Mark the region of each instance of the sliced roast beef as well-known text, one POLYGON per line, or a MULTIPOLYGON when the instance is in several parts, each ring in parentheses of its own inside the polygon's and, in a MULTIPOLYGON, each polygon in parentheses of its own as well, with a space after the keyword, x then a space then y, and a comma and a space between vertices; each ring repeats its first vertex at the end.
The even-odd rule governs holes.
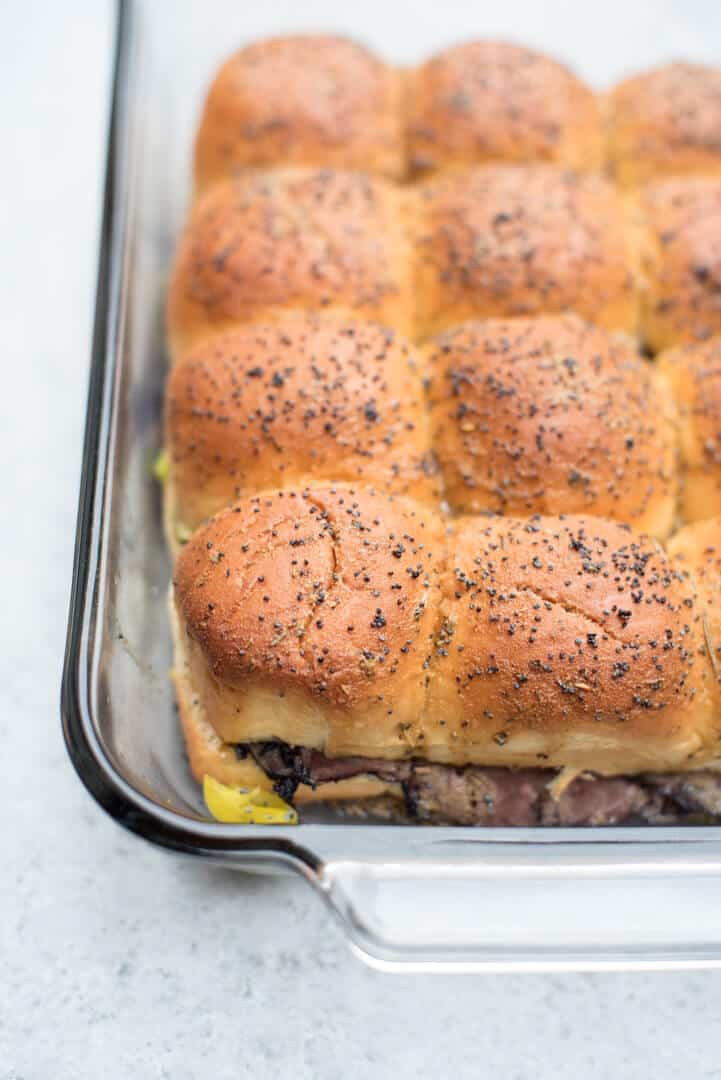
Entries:
POLYGON ((453 824, 509 826, 552 825, 609 825, 622 823, 640 816, 651 794, 641 785, 631 779, 580 777, 570 783, 557 798, 548 787, 556 774, 551 770, 542 770, 469 767, 458 769, 435 765, 415 767, 410 785, 418 816, 428 820, 446 820, 453 824))
POLYGON ((648 774, 632 777, 599 777, 585 774, 576 778, 557 796, 549 788, 557 773, 551 769, 518 769, 472 766, 459 767, 414 760, 398 761, 359 757, 330 758, 317 751, 276 741, 242 744, 236 748, 240 757, 249 754, 274 782, 280 795, 290 801, 301 783, 312 787, 361 775, 370 775, 401 785, 408 814, 420 820, 462 825, 531 826, 614 825, 632 823, 670 824, 684 822, 707 822, 721 819, 721 773, 648 774))
POLYGON ((360 757, 346 757, 330 758, 315 750, 308 748, 292 747, 284 742, 268 742, 250 743, 241 747, 241 753, 250 752, 257 764, 276 782, 274 786, 282 798, 291 799, 300 783, 314 788, 320 784, 347 779, 359 775, 370 774, 391 782, 403 782, 410 774, 412 763, 360 757))
POLYGON ((451 823, 473 825, 526 825, 539 824, 544 791, 554 774, 548 770, 525 770, 513 771, 503 768, 457 767, 417 763, 406 786, 406 797, 417 817, 426 820, 446 820, 451 823))
POLYGON ((677 816, 684 813, 691 815, 704 815, 710 818, 721 818, 721 773, 708 771, 689 773, 665 774, 648 774, 643 777, 644 782, 651 787, 666 806, 666 812, 675 812, 677 816))
POLYGON ((542 800, 541 823, 545 825, 614 825, 641 818, 655 804, 654 794, 633 778, 615 777, 596 778, 583 776, 576 779, 564 790, 556 801, 547 789, 542 800))

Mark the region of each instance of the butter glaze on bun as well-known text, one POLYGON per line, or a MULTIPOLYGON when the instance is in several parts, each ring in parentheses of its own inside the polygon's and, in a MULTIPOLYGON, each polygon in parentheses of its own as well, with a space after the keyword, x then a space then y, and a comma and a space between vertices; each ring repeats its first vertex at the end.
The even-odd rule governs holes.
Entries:
POLYGON ((420 339, 472 318, 548 314, 572 311, 606 328, 634 332, 637 326, 636 235, 628 210, 612 186, 600 176, 568 172, 552 166, 512 166, 496 165, 449 172, 419 187, 412 229, 418 332, 420 339))
POLYGON ((654 178, 685 173, 721 173, 721 69, 691 63, 673 63, 634 76, 617 85, 607 97, 608 156, 615 179, 624 186, 638 185, 654 178))
POLYGON ((706 342, 681 348, 663 354, 659 359, 659 369, 666 378, 673 394, 678 412, 678 434, 680 453, 680 517, 688 523, 721 514, 721 337, 706 342))
POLYGON ((402 80, 400 74, 361 45, 346 38, 329 35, 299 35, 262 40, 249 45, 234 54, 220 68, 208 92, 195 144, 195 179, 199 190, 244 168, 283 165, 312 165, 377 172, 399 178, 405 170, 405 152, 402 125, 402 80))
POLYGON ((656 352, 679 345, 705 340, 721 331, 721 177, 678 177, 649 184, 640 192, 639 203, 646 230, 642 253, 641 336, 650 349, 656 352))
POLYGON ((538 513, 585 513, 624 521, 662 538, 670 532, 675 517, 676 485, 674 408, 666 384, 628 341, 614 336, 571 315, 470 322, 443 333, 427 345, 433 445, 443 475, 446 500, 455 511, 469 513, 489 511, 522 516, 538 513))
POLYGON ((721 689, 721 515, 685 526, 670 539, 668 546, 669 553, 696 582, 706 605, 706 632, 716 680, 721 689))
POLYGON ((411 172, 420 172, 501 160, 517 162, 551 161, 576 169, 600 169, 603 152, 603 137, 598 102, 593 92, 565 67, 549 57, 514 44, 497 41, 470 41, 448 48, 427 60, 409 75, 408 137, 411 172))
POLYGON ((413 329, 409 261, 402 218, 402 197, 396 188, 381 179, 363 173, 293 168, 243 174, 214 186, 196 203, 178 246, 168 294, 167 325, 171 355, 175 359, 215 333, 239 324, 276 318, 290 310, 331 311, 377 321, 405 333, 413 329))
POLYGON ((171 369, 166 394, 166 440, 177 521, 190 529, 237 498, 260 491, 326 481, 349 482, 437 505, 440 495, 431 447, 420 360, 407 339, 376 324, 324 316, 290 314, 274 323, 240 327, 200 344, 171 369))

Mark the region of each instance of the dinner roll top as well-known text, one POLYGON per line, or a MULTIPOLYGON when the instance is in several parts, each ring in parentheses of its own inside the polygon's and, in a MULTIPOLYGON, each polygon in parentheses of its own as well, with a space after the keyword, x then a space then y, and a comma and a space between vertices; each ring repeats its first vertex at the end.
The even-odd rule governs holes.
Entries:
POLYGON ((175 523, 194 530, 201 521, 234 500, 266 489, 305 485, 320 481, 351 482, 437 504, 440 497, 418 358, 409 343, 401 336, 376 324, 303 314, 287 314, 274 323, 240 327, 213 338, 195 348, 171 369, 166 392, 166 436, 175 523))
POLYGON ((652 540, 607 520, 568 516, 563 518, 469 520, 453 537, 448 569, 443 579, 445 620, 432 662, 426 743, 438 757, 462 745, 465 756, 498 765, 560 766, 609 774, 691 767, 713 754, 719 734, 718 703, 704 632, 703 606, 693 580, 682 573, 652 540))
POLYGON ((196 203, 178 246, 168 294, 167 323, 171 353, 175 359, 213 333, 239 323, 275 318, 289 310, 333 310, 382 322, 404 332, 412 328, 409 265, 400 192, 380 178, 361 173, 295 168, 243 174, 213 187, 196 203))
POLYGON ((285 165, 327 166, 378 172, 400 178, 405 168, 402 108, 402 84, 400 74, 359 44, 342 37, 323 35, 299 35, 262 40, 247 46, 229 58, 216 75, 205 102, 195 145, 195 181, 199 190, 246 167, 285 165))
POLYGON ((664 353, 659 359, 659 367, 671 386, 678 410, 678 434, 680 453, 680 514, 685 521, 691 522, 721 514, 721 337, 706 342, 684 347, 664 353))
POLYGON ((691 63, 673 63, 632 77, 617 85, 607 97, 608 156, 615 179, 625 186, 641 184, 653 178, 691 172, 721 173, 721 69, 691 63))
POLYGON ((643 338, 652 350, 657 351, 678 345, 706 339, 721 330, 721 177, 677 177, 648 184, 640 193, 640 206, 646 225, 646 236, 643 248, 643 281, 641 329, 643 338))
POLYGON ((408 111, 408 141, 411 172, 419 172, 499 160, 522 162, 539 161, 556 162, 579 170, 600 168, 604 145, 599 110, 594 93, 562 65, 546 56, 514 44, 496 41, 472 41, 453 46, 432 57, 409 74, 408 111))
POLYGON ((419 187, 412 229, 418 336, 429 336, 449 326, 476 317, 536 315, 573 311, 607 328, 635 331, 637 318, 635 230, 624 205, 610 184, 598 175, 572 173, 552 166, 488 166, 447 173, 419 187))
POLYGON ((277 492, 246 499, 220 513, 182 549, 175 568, 175 599, 193 687, 219 736, 226 742, 280 739, 294 745, 312 746, 333 755, 382 753, 385 758, 403 757, 415 740, 426 697, 427 665, 439 603, 438 582, 444 529, 439 519, 413 503, 348 488, 328 486, 303 492, 277 492))
POLYGON ((427 345, 433 444, 442 473, 447 501, 455 511, 470 513, 489 511, 517 516, 580 512, 625 521, 660 538, 669 533, 675 516, 676 478, 674 413, 667 386, 630 343, 569 315, 467 323, 442 334, 427 345))

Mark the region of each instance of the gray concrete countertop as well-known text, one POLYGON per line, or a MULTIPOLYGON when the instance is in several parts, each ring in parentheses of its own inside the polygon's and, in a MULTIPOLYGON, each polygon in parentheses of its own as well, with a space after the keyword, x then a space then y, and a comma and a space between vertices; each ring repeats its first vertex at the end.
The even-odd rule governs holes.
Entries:
MULTIPOLYGON (((67 0, 63 4, 6 0, 0 14, 0 114, 4 148, 0 190, 0 329, 5 383, 0 399, 0 443, 4 465, 0 543, 3 582, 0 611, 0 1080, 81 1080, 86 1077, 233 1080, 291 1075, 315 1080, 431 1076, 537 1078, 706 1077, 721 1076, 719 1054, 721 973, 462 977, 388 976, 369 970, 352 957, 327 913, 301 880, 245 877, 175 860, 125 834, 96 808, 73 774, 61 741, 58 700, 76 508, 93 297, 111 23, 109 5, 95 0, 67 0)), ((689 28, 702 6, 658 2, 658 19, 689 28)))

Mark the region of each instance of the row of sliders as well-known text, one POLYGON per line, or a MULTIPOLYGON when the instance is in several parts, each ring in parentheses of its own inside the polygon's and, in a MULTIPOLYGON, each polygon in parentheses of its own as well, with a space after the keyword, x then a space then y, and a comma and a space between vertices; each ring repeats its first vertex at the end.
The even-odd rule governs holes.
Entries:
POLYGON ((566 770, 566 778, 587 770, 600 777, 718 766, 721 731, 718 671, 720 662, 721 518, 685 527, 664 551, 658 543, 618 523, 575 515, 446 520, 413 502, 343 485, 320 485, 312 489, 268 492, 231 504, 197 532, 180 553, 174 570, 175 676, 183 724, 195 775, 211 774, 222 783, 254 783, 260 767, 281 776, 278 743, 315 752, 316 780, 298 793, 304 798, 322 797, 322 768, 334 797, 361 797, 395 786, 404 775, 397 763, 566 770))
POLYGON ((629 186, 672 173, 721 171, 721 70, 679 62, 629 78, 604 95, 597 94, 557 61, 516 44, 478 40, 449 47, 410 71, 394 68, 354 41, 334 36, 296 36, 255 42, 235 54, 220 68, 207 97, 196 140, 195 179, 198 190, 243 168, 297 164, 372 171, 399 180, 441 169, 496 161, 557 163, 574 169, 595 170, 606 166, 619 183, 629 186))
POLYGON ((493 512, 513 515, 583 513, 624 521, 664 539, 679 520, 693 521, 721 513, 721 341, 717 339, 671 351, 652 364, 626 339, 593 326, 572 315, 467 322, 416 348, 400 335, 376 324, 331 316, 290 313, 270 323, 236 327, 197 346, 171 369, 166 390, 165 442, 169 472, 166 490, 168 535, 175 544, 228 502, 259 491, 332 481, 354 483, 435 507, 445 501, 455 514, 493 512))
POLYGON ((269 319, 293 309, 331 311, 379 322, 420 341, 468 319, 538 315, 572 311, 605 328, 637 335, 651 352, 703 339, 721 331, 721 177, 680 177, 654 182, 632 196, 622 196, 602 175, 570 172, 552 165, 517 166, 491 165, 446 173, 421 184, 402 187, 372 174, 300 167, 245 172, 214 185, 194 204, 177 249, 168 295, 168 339, 175 359, 212 334, 237 324, 269 319))

